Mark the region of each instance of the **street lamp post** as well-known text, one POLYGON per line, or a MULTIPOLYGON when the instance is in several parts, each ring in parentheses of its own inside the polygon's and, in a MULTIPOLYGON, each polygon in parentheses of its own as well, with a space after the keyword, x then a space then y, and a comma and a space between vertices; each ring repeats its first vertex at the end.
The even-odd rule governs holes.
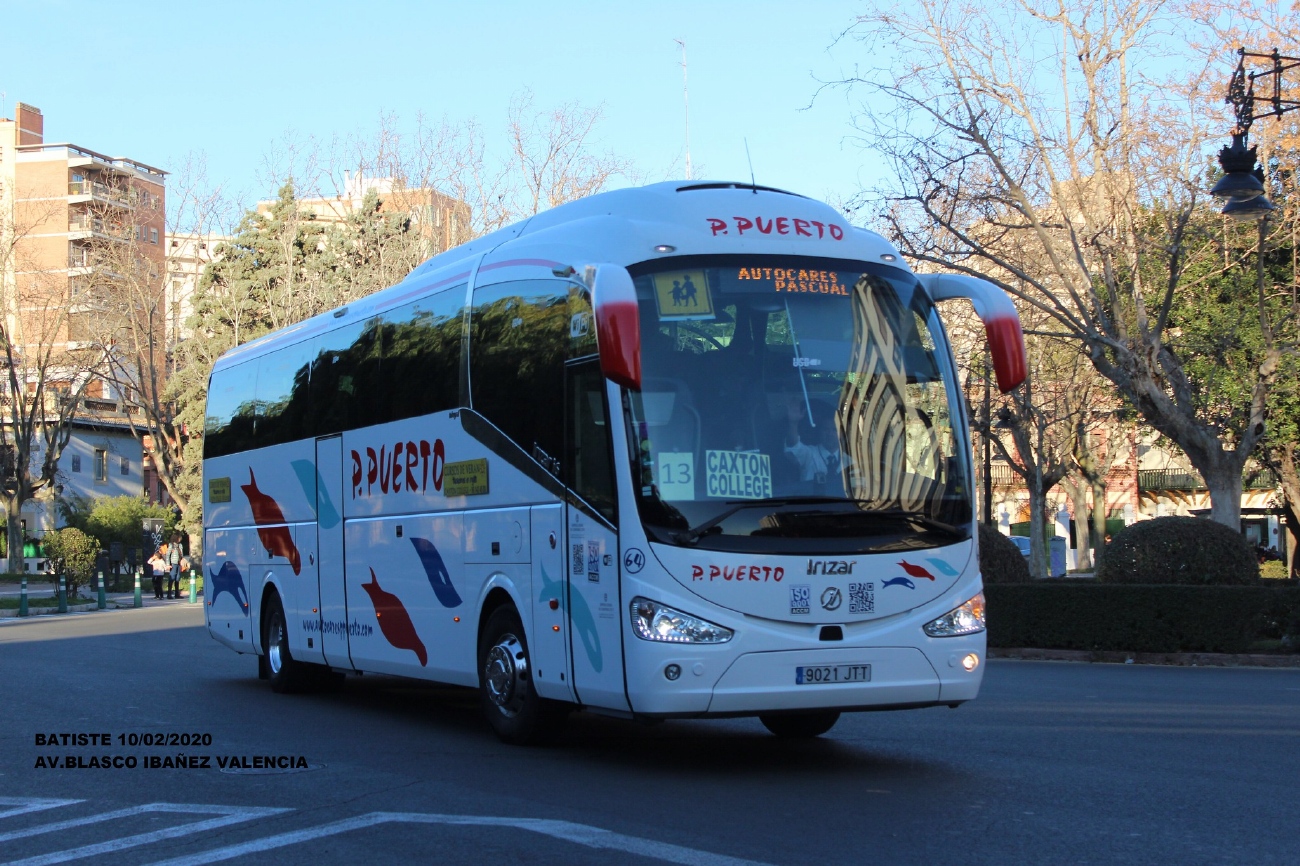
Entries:
POLYGON ((1282 98, 1282 73, 1300 67, 1300 58, 1281 55, 1276 48, 1269 54, 1249 52, 1239 47, 1239 64, 1232 77, 1225 101, 1233 106, 1236 123, 1232 132, 1232 143, 1221 150, 1218 159, 1224 174, 1211 190, 1212 195, 1225 200, 1223 214, 1240 221, 1253 221, 1265 218, 1276 208, 1265 194, 1264 173, 1257 165, 1256 148, 1248 146, 1249 130, 1254 120, 1267 116, 1279 117, 1283 114, 1300 108, 1300 101, 1282 98), (1269 61, 1268 68, 1248 72, 1245 65, 1248 59, 1269 61), (1256 83, 1271 84, 1271 96, 1256 95, 1256 83))

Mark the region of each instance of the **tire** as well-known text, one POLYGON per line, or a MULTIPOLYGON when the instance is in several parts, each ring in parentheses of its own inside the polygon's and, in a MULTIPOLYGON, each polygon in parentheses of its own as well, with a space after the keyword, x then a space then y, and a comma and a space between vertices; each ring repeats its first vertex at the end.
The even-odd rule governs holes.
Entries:
POLYGON ((829 731, 836 723, 840 715, 839 711, 813 711, 799 714, 759 715, 759 721, 775 736, 785 739, 805 739, 817 737, 829 731))
POLYGON ((270 682, 272 690, 277 693, 292 693, 300 690, 309 674, 305 665, 293 659, 288 644, 288 628, 279 595, 272 593, 268 598, 264 619, 263 641, 266 677, 270 682))
POLYGON ((535 744, 552 732, 561 714, 556 705, 541 698, 535 691, 531 674, 532 667, 522 623, 515 608, 507 605, 493 610, 482 632, 478 652, 480 703, 488 723, 503 742, 518 745, 535 744))

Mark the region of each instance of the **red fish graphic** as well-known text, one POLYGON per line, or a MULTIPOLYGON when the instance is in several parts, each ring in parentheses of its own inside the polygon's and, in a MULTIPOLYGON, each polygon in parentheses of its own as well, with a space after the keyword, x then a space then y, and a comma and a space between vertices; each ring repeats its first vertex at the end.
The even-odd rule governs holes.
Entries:
POLYGON ((259 490, 253 471, 250 466, 250 484, 240 486, 249 501, 255 523, 258 525, 258 535, 264 548, 271 554, 283 556, 288 559, 295 575, 300 574, 301 564, 300 554, 293 541, 292 536, 287 526, 281 525, 262 528, 267 524, 282 524, 286 522, 283 512, 277 502, 271 497, 259 490))
POLYGON ((901 560, 899 564, 911 577, 927 579, 933 582, 936 578, 924 568, 920 566, 909 563, 901 560))
POLYGON ((381 631, 390 644, 399 649, 407 649, 415 652, 422 666, 427 666, 427 652, 414 627, 411 619, 400 599, 395 595, 385 591, 379 586, 375 572, 370 568, 371 582, 360 584, 371 599, 381 631))

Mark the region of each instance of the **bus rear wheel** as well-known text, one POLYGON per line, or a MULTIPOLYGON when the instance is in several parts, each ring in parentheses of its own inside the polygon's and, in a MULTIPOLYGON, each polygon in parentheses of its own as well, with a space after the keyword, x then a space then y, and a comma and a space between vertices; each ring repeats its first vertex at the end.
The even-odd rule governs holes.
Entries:
POLYGON ((804 713, 760 715, 759 720, 771 733, 780 738, 791 739, 803 739, 817 737, 829 731, 836 723, 840 715, 839 711, 816 711, 804 713))
POLYGON ((504 606, 492 612, 483 630, 478 652, 481 705, 487 721, 502 741, 513 744, 524 745, 538 742, 552 730, 559 714, 549 701, 542 699, 534 688, 531 661, 521 621, 514 607, 504 606))
POLYGON ((306 666, 293 659, 288 644, 288 631, 282 604, 277 593, 268 597, 266 614, 264 620, 263 645, 265 656, 265 669, 273 691, 277 693, 291 693, 300 689, 307 675, 306 666))

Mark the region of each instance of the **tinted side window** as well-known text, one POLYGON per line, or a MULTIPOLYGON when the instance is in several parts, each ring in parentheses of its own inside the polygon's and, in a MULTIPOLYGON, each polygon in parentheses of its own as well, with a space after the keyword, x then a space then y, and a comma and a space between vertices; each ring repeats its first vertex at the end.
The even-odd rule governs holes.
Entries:
POLYGON ((616 522, 616 491, 606 401, 606 384, 597 359, 570 363, 567 371, 569 386, 568 402, 569 450, 565 457, 566 483, 611 522, 616 522))
POLYGON ((460 372, 464 325, 464 285, 386 312, 382 319, 383 366, 381 382, 380 409, 372 423, 396 420, 455 408, 461 405, 460 372))
POLYGON ((379 376, 382 357, 382 342, 376 318, 323 334, 314 340, 310 379, 310 427, 314 436, 326 435, 371 424, 376 402, 373 387, 379 376))
POLYGON ((470 377, 473 408, 502 430, 530 455, 537 447, 556 460, 562 455, 563 423, 564 365, 570 346, 568 303, 569 284, 561 281, 536 280, 490 285, 474 292, 470 347, 470 377))
POLYGON ((249 361, 213 374, 210 381, 205 414, 204 458, 217 457, 254 447, 254 428, 256 411, 255 392, 257 365, 249 361))
POLYGON ((259 359, 256 392, 257 416, 254 448, 292 441, 313 435, 309 423, 309 346, 297 345, 275 351, 259 359))

